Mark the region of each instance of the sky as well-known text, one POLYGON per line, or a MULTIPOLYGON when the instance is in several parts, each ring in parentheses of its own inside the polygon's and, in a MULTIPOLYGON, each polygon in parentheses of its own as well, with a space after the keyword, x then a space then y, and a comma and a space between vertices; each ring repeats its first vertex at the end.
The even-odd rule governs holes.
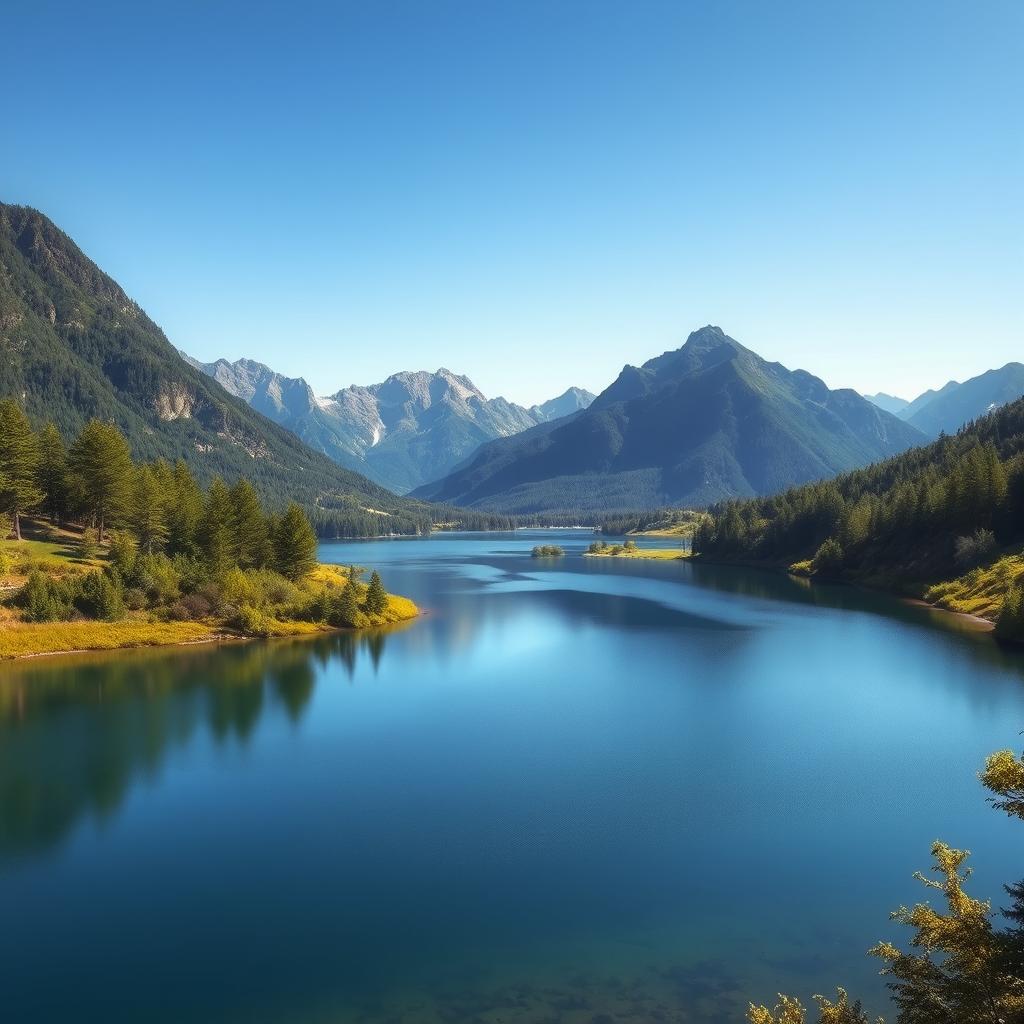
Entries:
POLYGON ((3 16, 5 88, 0 154, 0 200, 34 206, 50 216, 162 326, 173 344, 203 359, 251 356, 326 393, 402 370, 448 368, 469 375, 485 393, 530 405, 576 384, 600 392, 622 368, 681 345, 690 331, 711 322, 767 358, 812 371, 831 385, 906 396, 1024 357, 1024 5, 1017 0, 602 2, 507 0, 330 3, 34 3, 9 4, 3 16))

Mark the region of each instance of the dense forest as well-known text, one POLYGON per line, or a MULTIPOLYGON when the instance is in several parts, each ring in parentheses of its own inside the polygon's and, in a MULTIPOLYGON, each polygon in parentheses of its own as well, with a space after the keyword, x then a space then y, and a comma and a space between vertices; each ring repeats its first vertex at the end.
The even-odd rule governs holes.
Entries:
POLYGON ((928 596, 956 610, 977 610, 952 596, 986 586, 1004 610, 998 628, 1003 636, 1023 638, 1020 588, 1024 566, 1017 554, 1024 539, 1024 398, 962 428, 955 436, 944 436, 931 444, 830 480, 791 489, 773 497, 728 501, 715 506, 696 531, 693 548, 703 557, 792 567, 797 571, 870 583, 928 596), (957 576, 957 584, 927 588, 957 576))
POLYGON ((63 545, 63 554, 37 559, 31 546, 13 548, 24 563, 13 568, 7 546, 0 545, 0 576, 25 577, 12 599, 24 622, 33 623, 88 619, 115 622, 140 612, 167 621, 216 621, 246 635, 269 635, 283 631, 285 621, 356 627, 393 621, 411 609, 395 609, 376 572, 365 585, 355 567, 346 572, 317 565, 317 537, 303 509, 293 501, 280 511, 267 511, 252 483, 242 478, 230 487, 217 476, 204 491, 184 461, 134 461, 127 440, 115 425, 94 420, 87 423, 69 447, 52 422, 35 431, 18 403, 0 399, 0 516, 0 542, 8 535, 22 542, 24 524, 30 516, 34 533, 63 545))

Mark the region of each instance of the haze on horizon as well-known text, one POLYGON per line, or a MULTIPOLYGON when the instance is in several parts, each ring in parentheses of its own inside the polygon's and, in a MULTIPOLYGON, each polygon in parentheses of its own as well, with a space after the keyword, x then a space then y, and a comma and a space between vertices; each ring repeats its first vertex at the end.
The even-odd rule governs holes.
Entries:
POLYGON ((1024 83, 1024 8, 1010 0, 979 4, 872 1, 843 7, 805 2, 646 3, 301 5, 292 8, 183 4, 159 11, 111 2, 92 8, 44 2, 6 12, 8 81, 22 84, 7 105, 1 199, 37 207, 65 230, 163 326, 173 344, 202 360, 247 356, 309 381, 319 393, 380 381, 397 370, 448 368, 469 375, 486 394, 532 405, 577 384, 599 393, 622 368, 680 345, 691 330, 711 322, 766 358, 812 371, 832 386, 913 396, 1022 357, 1024 221, 1019 103, 1024 83))

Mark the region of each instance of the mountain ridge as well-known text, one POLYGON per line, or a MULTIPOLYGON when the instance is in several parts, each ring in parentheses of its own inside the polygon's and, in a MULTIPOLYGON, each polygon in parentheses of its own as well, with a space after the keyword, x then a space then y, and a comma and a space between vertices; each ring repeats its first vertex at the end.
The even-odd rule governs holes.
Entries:
POLYGON ((873 405, 850 389, 829 390, 817 376, 766 361, 710 324, 692 333, 681 348, 663 353, 637 367, 628 365, 586 410, 549 429, 535 428, 517 437, 490 442, 453 475, 415 490, 412 495, 429 500, 453 500, 476 508, 527 513, 576 509, 604 512, 672 504, 706 505, 726 496, 768 493, 867 463, 927 440, 919 431, 873 405))
POLYGON ((500 397, 488 399, 469 377, 441 367, 436 371, 399 371, 378 384, 349 386, 319 397, 304 378, 290 378, 257 361, 245 358, 204 363, 186 355, 188 360, 231 392, 335 461, 401 493, 448 473, 486 441, 512 435, 585 406, 594 397, 582 389, 572 388, 553 399, 528 409, 500 397))
POLYGON ((113 422, 126 434, 136 458, 184 459, 204 484, 217 474, 230 481, 246 475, 274 505, 289 496, 307 507, 321 528, 381 533, 381 517, 367 512, 368 507, 386 513, 388 529, 411 533, 430 526, 430 512, 422 504, 402 499, 361 475, 340 467, 221 388, 179 356, 158 325, 53 222, 32 207, 0 204, 0 396, 16 397, 37 422, 53 420, 67 439, 77 433, 91 417, 113 422))

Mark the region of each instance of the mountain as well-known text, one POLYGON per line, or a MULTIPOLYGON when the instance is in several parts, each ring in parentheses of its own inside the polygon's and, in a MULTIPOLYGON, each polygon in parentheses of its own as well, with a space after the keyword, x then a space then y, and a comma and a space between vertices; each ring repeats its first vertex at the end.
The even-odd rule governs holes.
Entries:
POLYGON ((594 397, 587 392, 573 387, 557 398, 527 410, 502 398, 487 399, 469 378, 445 370, 396 373, 380 384, 348 387, 326 397, 318 397, 303 378, 288 378, 248 358, 232 362, 220 359, 212 363, 191 362, 232 393, 343 466, 356 470, 401 494, 448 473, 486 441, 511 435, 586 406, 594 397))
POLYGON ((865 398, 874 405, 894 415, 899 415, 910 403, 905 399, 890 395, 883 392, 880 392, 873 395, 864 395, 865 398))
POLYGON ((898 414, 901 419, 909 421, 934 399, 947 396, 953 392, 960 386, 958 382, 951 380, 944 385, 941 389, 925 391, 907 404, 898 414))
POLYGON ((938 392, 927 392, 899 415, 909 423, 930 437, 938 437, 940 433, 952 434, 968 423, 1024 395, 1024 363, 1012 362, 1000 368, 990 370, 963 383, 951 382, 938 392))
POLYGON ((662 506, 703 506, 725 497, 767 494, 871 462, 923 442, 923 434, 849 390, 830 391, 822 381, 808 373, 766 361, 710 325, 692 333, 681 349, 666 353, 638 367, 626 366, 617 379, 585 410, 510 438, 490 442, 448 477, 413 491, 414 496, 516 513, 571 511, 591 513, 662 506))
POLYGON ((137 458, 183 458, 203 482, 218 474, 231 481, 245 475, 275 506, 292 497, 312 511, 318 527, 328 532, 412 532, 429 526, 430 510, 339 466, 232 395, 180 357, 160 329, 121 287, 86 257, 74 242, 43 215, 30 208, 0 204, 0 397, 17 396, 36 423, 52 419, 67 438, 77 433, 91 417, 114 422, 125 433, 137 458))
POLYGON ((696 527, 694 550, 715 560, 791 566, 802 575, 850 579, 924 598, 949 610, 998 620, 997 636, 1024 642, 1024 623, 1016 607, 1007 601, 1012 589, 1024 585, 1024 397, 972 422, 962 430, 875 465, 772 497, 721 503, 696 527), (1009 605, 1007 618, 1000 614, 1009 605))
POLYGON ((594 400, 595 396, 588 391, 575 387, 571 387, 562 394, 555 398, 529 408, 529 413, 537 423, 543 423, 558 419, 587 408, 594 400))

